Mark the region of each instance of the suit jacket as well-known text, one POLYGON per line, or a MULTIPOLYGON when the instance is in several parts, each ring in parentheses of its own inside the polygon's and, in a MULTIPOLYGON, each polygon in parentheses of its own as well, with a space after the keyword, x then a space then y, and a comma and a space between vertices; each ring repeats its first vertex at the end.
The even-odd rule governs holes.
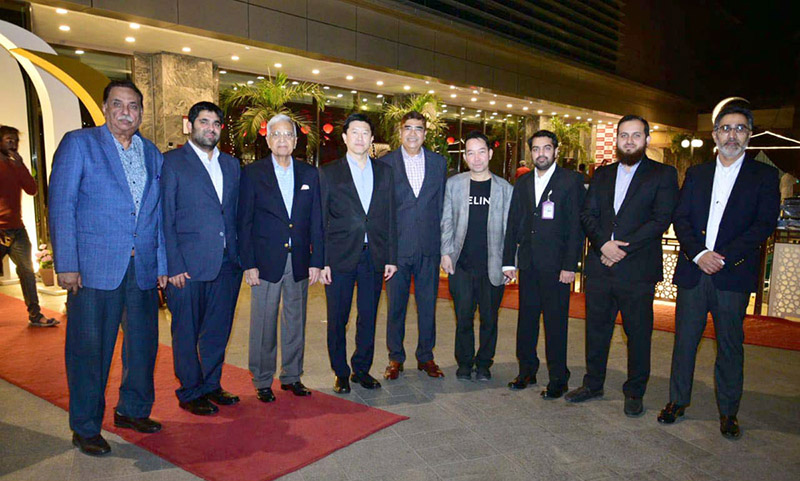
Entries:
POLYGON ((584 237, 580 222, 580 214, 585 195, 582 176, 575 172, 556 166, 551 178, 545 187, 538 207, 535 202, 535 170, 520 177, 514 187, 507 224, 503 260, 503 266, 516 266, 520 269, 536 268, 537 270, 558 272, 562 270, 576 272, 583 251, 584 237), (553 219, 542 219, 542 205, 548 198, 554 205, 555 211, 553 219))
POLYGON ((321 198, 325 236, 324 265, 335 271, 356 271, 366 232, 368 238, 371 255, 376 271, 383 272, 385 265, 397 265, 397 234, 393 171, 387 164, 370 158, 373 171, 373 191, 369 211, 365 213, 361 203, 345 156, 344 157, 323 166, 320 171, 321 198))
MULTIPOLYGON (((757 289, 760 257, 759 247, 775 230, 779 213, 780 198, 778 173, 776 169, 746 156, 735 182, 721 220, 714 250, 725 257, 725 265, 722 270, 712 276, 712 280, 717 289, 740 292, 752 292, 757 289)), ((697 286, 702 272, 692 259, 705 249, 706 232, 711 200, 716 160, 688 168, 673 219, 674 229, 680 243, 681 251, 672 282, 680 287, 691 288, 697 286)))
POLYGON ((221 203, 207 170, 188 142, 181 147, 165 153, 161 179, 164 232, 167 253, 168 275, 173 276, 187 271, 193 281, 212 281, 217 277, 224 258, 224 250, 227 245, 228 258, 238 263, 238 254, 236 228, 236 217, 240 170, 239 161, 230 155, 221 152, 218 158, 223 178, 223 198, 221 203))
POLYGON ((135 248, 135 266, 137 282, 140 289, 156 288, 157 276, 167 274, 166 253, 161 222, 160 178, 163 159, 156 146, 136 132, 143 142, 147 179, 137 218, 134 202, 112 134, 106 126, 69 131, 61 141, 55 153, 49 187, 49 219, 56 272, 80 272, 84 286, 104 290, 113 290, 119 286, 127 270, 131 255, 131 250, 135 248))
POLYGON ((285 270, 287 255, 291 252, 294 281, 307 280, 309 267, 323 268, 324 243, 319 176, 314 166, 292 159, 294 174, 294 191, 290 217, 287 212, 277 179, 271 155, 243 168, 239 201, 238 229, 241 261, 243 269, 258 268, 260 278, 275 284, 281 279, 285 270))
POLYGON ((657 283, 663 279, 662 247, 661 242, 663 234, 669 227, 678 194, 677 172, 675 168, 643 157, 632 179, 619 212, 615 214, 614 203, 616 177, 619 162, 597 169, 587 193, 581 216, 582 225, 591 245, 586 261, 586 276, 612 277, 630 281, 657 283), (630 242, 628 246, 622 248, 628 255, 610 268, 603 265, 600 260, 602 246, 611 239, 612 233, 615 240, 630 242))
MULTIPOLYGON (((470 172, 464 172, 451 177, 447 181, 441 225, 441 256, 449 255, 455 267, 465 241, 469 220, 469 206, 468 201, 470 190, 470 172)), ((492 285, 499 286, 504 284, 504 276, 502 270, 502 260, 506 228, 513 189, 507 181, 491 173, 490 204, 487 223, 488 247, 488 275, 492 285)))
POLYGON ((425 177, 418 197, 415 197, 407 175, 401 149, 398 148, 379 159, 386 163, 392 168, 395 185, 395 203, 397 211, 398 258, 408 258, 420 253, 426 256, 439 256, 440 246, 440 226, 447 172, 447 161, 440 155, 423 148, 425 163, 425 177))

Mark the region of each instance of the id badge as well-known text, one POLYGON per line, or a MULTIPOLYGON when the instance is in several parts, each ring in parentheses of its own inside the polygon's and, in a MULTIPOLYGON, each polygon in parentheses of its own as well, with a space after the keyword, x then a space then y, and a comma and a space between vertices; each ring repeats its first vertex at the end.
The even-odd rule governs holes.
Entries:
POLYGON ((553 220, 554 218, 555 205, 553 201, 547 200, 542 203, 542 220, 553 220))

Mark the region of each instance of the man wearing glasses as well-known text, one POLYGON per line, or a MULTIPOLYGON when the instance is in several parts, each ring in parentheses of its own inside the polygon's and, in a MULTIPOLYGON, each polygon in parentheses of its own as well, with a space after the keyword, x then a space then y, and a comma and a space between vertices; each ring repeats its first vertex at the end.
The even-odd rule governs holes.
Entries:
POLYGON ((323 239, 319 176, 315 167, 292 158, 292 154, 297 142, 296 126, 288 116, 279 113, 267 122, 267 141, 271 151, 271 156, 251 164, 243 170, 240 189, 238 220, 239 248, 246 282, 251 288, 251 316, 249 350, 249 365, 258 399, 266 403, 277 400, 271 388, 276 369, 278 311, 282 300, 281 329, 281 370, 279 376, 281 389, 290 391, 297 396, 308 396, 312 394, 302 383, 308 286, 319 280, 323 261, 323 239))
POLYGON ((759 280, 759 247, 775 229, 779 212, 778 170, 745 155, 753 127, 753 115, 745 103, 728 103, 714 119, 713 137, 718 151, 717 160, 688 168, 673 220, 674 229, 680 243, 681 254, 677 264, 673 281, 678 287, 675 324, 676 332, 670 379, 670 401, 658 416, 658 422, 672 424, 682 416, 690 401, 697 349, 710 311, 713 318, 716 335, 715 391, 720 417, 720 429, 723 437, 735 439, 741 436, 737 415, 743 387, 743 322, 751 292, 756 291, 759 280))

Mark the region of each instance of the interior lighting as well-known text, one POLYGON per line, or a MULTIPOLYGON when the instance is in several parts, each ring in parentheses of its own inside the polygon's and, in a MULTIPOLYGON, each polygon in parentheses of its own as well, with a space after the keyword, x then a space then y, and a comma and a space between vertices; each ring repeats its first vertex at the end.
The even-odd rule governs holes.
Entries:
POLYGON ((509 104, 506 105, 507 108, 512 108, 513 106, 513 105, 509 103, 509 104))
POLYGON ((495 105, 496 103, 493 99, 491 102, 490 100, 490 105, 495 105))
POLYGON ((551 115, 555 116, 556 114, 557 116, 557 112, 553 111, 552 113, 551 111, 551 115))
POLYGON ((454 93, 449 96, 452 98, 456 98, 457 96, 458 95, 454 93))
POLYGON ((182 50, 184 53, 188 53, 191 52, 191 48, 189 47, 183 47, 182 50))
POLYGON ((685 148, 689 148, 691 143, 689 139, 683 139, 681 142, 681 147, 685 148))
POLYGON ((435 92, 435 91, 431 89, 431 90, 428 91, 429 94, 434 94, 435 92))
POLYGON ((411 89, 412 88, 408 85, 404 85, 403 89, 407 91, 411 89))
POLYGON ((542 114, 543 112, 543 110, 542 109, 538 109, 537 112, 538 114, 542 114))
POLYGON ((366 102, 369 100, 366 98, 362 98, 362 102, 366 102))
POLYGON ((85 53, 84 50, 75 50, 75 54, 79 55, 83 55, 85 53))
POLYGON ((351 75, 347 75, 346 78, 346 80, 352 80, 355 78, 351 75))
POLYGON ((141 25, 137 23, 130 23, 129 26, 131 29, 136 30, 140 29, 141 25))
POLYGON ((317 75, 321 72, 317 69, 313 69, 312 72, 312 74, 317 75))
POLYGON ((443 113, 447 113, 449 111, 447 109, 443 109, 442 111, 443 113))
POLYGON ((299 85, 299 82, 297 81, 292 81, 292 85, 299 85))
POLYGON ((525 106, 527 107, 523 107, 524 112, 525 111, 529 110, 529 107, 525 106))
POLYGON ((125 40, 128 43, 134 43, 136 41, 135 37, 134 37, 128 36, 130 37, 126 37, 125 40))
POLYGON ((591 122, 592 120, 592 118, 588 118, 587 121, 591 122))
POLYGON ((479 93, 478 90, 473 90, 473 91, 472 93, 477 95, 479 93))
POLYGON ((375 83, 379 86, 383 86, 384 84, 385 83, 381 80, 379 80, 375 83))
POLYGON ((472 102, 476 102, 477 100, 477 98, 473 97, 471 99, 472 102))
POLYGON ((227 71, 225 70, 220 70, 219 73, 222 74, 227 74, 227 71))
POLYGON ((581 120, 582 117, 580 116, 576 116, 577 121, 578 120, 581 120))
POLYGON ((324 91, 325 90, 329 90, 331 88, 328 86, 323 86, 324 91))
POLYGON ((379 98, 383 98, 383 94, 379 94, 375 97, 379 98))
POLYGON ((703 141, 700 139, 694 138, 696 139, 692 139, 690 143, 691 147, 693 147, 698 148, 703 146, 703 141))
POLYGON ((659 128, 659 126, 655 125, 653 126, 654 130, 658 130, 659 128))
POLYGON ((262 76, 257 76, 258 81, 259 80, 262 80, 266 77, 262 76))
POLYGON ((235 55, 232 55, 230 60, 237 61, 240 59, 239 56, 235 55))
POLYGON ((450 85, 449 89, 450 88, 451 89, 455 89, 456 87, 454 85, 450 85))
POLYGON ((248 80, 247 83, 249 85, 251 85, 255 82, 252 80, 248 80))
POLYGON ((68 13, 68 10, 67 10, 63 8, 57 8, 56 11, 57 14, 64 15, 68 13))
POLYGON ((349 93, 353 94, 357 94, 357 91, 355 90, 351 90, 351 92, 349 93))
POLYGON ((67 32, 71 30, 69 26, 67 25, 61 25, 60 27, 59 25, 59 30, 65 32, 67 32))
POLYGON ((282 64, 280 63, 275 63, 274 66, 276 68, 282 68, 282 64))

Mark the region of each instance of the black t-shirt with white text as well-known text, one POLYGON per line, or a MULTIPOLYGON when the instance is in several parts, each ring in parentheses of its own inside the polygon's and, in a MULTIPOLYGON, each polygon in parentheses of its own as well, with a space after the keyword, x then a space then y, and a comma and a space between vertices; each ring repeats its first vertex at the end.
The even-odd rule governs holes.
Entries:
POLYGON ((475 274, 484 274, 488 272, 488 239, 487 228, 490 203, 491 179, 484 181, 470 180, 470 191, 468 199, 469 207, 469 220, 465 240, 457 264, 461 268, 475 274))

